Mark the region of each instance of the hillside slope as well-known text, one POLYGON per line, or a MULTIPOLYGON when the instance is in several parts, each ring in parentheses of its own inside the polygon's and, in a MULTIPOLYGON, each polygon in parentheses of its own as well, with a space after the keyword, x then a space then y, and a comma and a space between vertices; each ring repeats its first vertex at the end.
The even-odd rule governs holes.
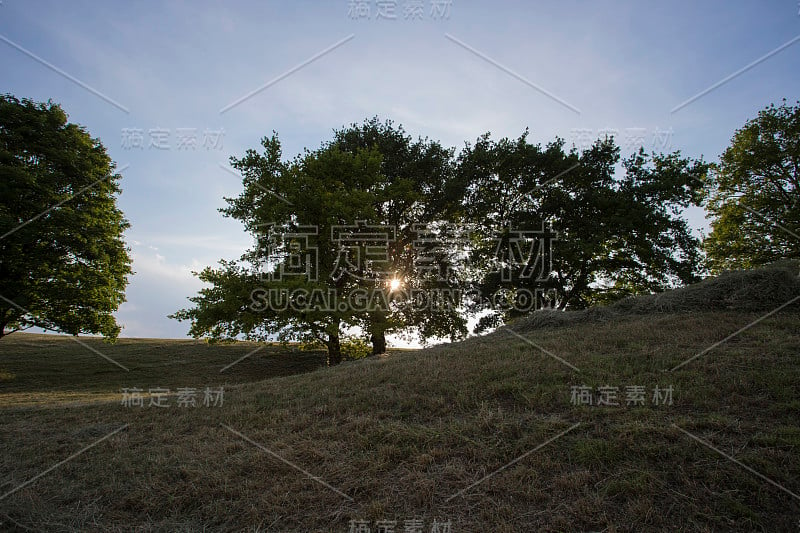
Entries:
MULTIPOLYGON (((485 337, 283 377, 227 384, 221 406, 126 407, 114 398, 83 405, 3 406, 0 439, 0 521, 3 529, 187 531, 348 531, 352 520, 363 520, 374 533, 380 520, 394 520, 400 533, 406 520, 420 520, 426 533, 450 520, 452 531, 793 531, 800 516, 800 359, 800 313, 795 305, 778 312, 725 310, 660 312, 583 321, 557 327, 507 327, 485 337), (20 489, 15 488, 92 443, 97 444, 20 489)), ((179 365, 165 365, 157 383, 133 369, 114 382, 146 389, 166 383, 218 386, 218 360, 210 373, 199 372, 193 361, 194 376, 182 374, 179 365)), ((242 361, 240 372, 251 373, 269 363, 254 357, 242 361)), ((157 354, 151 345, 149 358, 168 357, 169 346, 157 354)), ((63 356, 64 371, 81 373, 63 356)), ((31 356, 31 374, 39 359, 31 356)))

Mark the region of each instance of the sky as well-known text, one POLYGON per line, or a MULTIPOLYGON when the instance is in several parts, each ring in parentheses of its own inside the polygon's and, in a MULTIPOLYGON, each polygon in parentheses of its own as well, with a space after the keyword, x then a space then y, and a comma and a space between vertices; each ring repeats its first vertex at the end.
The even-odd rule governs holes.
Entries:
MULTIPOLYGON (((191 273, 224 259, 237 259, 254 242, 237 221, 224 218, 217 210, 241 191, 241 179, 229 170, 228 159, 258 146, 261 138, 277 131, 287 159, 332 137, 332 130, 375 116, 400 123, 412 137, 426 136, 458 149, 487 131, 495 138, 517 137, 528 127, 531 141, 545 144, 557 136, 579 147, 606 133, 615 135, 626 156, 641 144, 647 151, 672 152, 716 162, 736 130, 769 104, 800 99, 800 6, 797 0, 717 1, 563 1, 369 0, 218 2, 202 1, 108 2, 1 0, 0 5, 0 93, 59 103, 73 121, 101 140, 123 176, 118 204, 131 224, 125 235, 134 260, 126 301, 116 314, 124 337, 185 338, 189 326, 167 318, 203 286, 191 273)), ((708 226, 701 210, 686 213, 698 233, 708 226)))

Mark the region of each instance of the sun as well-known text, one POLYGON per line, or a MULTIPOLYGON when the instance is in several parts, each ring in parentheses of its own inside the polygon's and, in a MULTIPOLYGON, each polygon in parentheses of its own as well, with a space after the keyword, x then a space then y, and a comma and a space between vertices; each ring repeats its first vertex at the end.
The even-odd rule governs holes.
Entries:
POLYGON ((388 287, 391 292, 397 291, 397 290, 401 288, 402 284, 402 280, 397 278, 392 278, 388 283, 388 287))

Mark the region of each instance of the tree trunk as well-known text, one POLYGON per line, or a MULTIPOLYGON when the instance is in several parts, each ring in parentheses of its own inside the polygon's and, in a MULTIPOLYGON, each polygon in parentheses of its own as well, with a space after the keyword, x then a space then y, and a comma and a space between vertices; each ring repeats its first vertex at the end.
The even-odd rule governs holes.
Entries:
POLYGON ((372 355, 382 354, 386 352, 386 340, 384 330, 375 331, 371 334, 372 350, 372 355))
POLYGON ((328 350, 328 361, 327 359, 328 366, 334 366, 339 364, 342 362, 342 358, 339 334, 331 334, 328 338, 327 346, 328 350))
POLYGON ((385 336, 386 326, 386 311, 380 310, 371 314, 369 328, 371 336, 370 340, 372 344, 372 355, 378 355, 386 352, 386 340, 385 336))

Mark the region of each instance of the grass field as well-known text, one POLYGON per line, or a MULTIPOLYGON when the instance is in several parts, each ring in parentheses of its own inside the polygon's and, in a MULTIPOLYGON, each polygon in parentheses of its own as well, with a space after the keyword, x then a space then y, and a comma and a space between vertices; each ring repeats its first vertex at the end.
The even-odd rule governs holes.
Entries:
POLYGON ((80 340, 128 369, 123 369, 67 337, 15 334, 0 341, 0 531, 348 531, 362 523, 377 533, 380 520, 395 521, 398 533, 417 519, 426 533, 449 521, 452 531, 798 531, 800 510, 800 314, 795 309, 770 316, 708 351, 704 351, 765 314, 727 311, 661 314, 516 333, 506 328, 486 337, 324 368, 324 353, 269 346, 221 372, 224 367, 252 351, 257 344, 208 345, 203 342, 125 339, 112 347, 93 338, 80 340), (144 407, 123 405, 121 388, 142 388, 144 407), (170 388, 169 407, 149 406, 149 389, 170 388), (197 388, 197 407, 178 406, 177 388, 197 388), (204 388, 224 387, 223 405, 202 405, 204 388), (645 388, 644 402, 626 405, 633 386, 645 388), (592 405, 579 405, 578 386, 591 393, 592 405), (596 405, 598 398, 613 403, 613 389, 597 390, 602 386, 618 387, 616 405, 596 405), (654 388, 672 393, 671 405, 664 393, 653 403, 654 388))

